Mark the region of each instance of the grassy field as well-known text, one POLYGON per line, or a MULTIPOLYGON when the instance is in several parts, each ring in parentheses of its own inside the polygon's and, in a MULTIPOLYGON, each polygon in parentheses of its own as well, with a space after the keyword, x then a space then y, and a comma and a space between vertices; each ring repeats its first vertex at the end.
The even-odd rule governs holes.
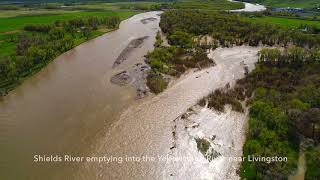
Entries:
POLYGON ((320 5, 320 1, 318 0, 245 0, 249 2, 254 2, 265 5, 272 7, 288 7, 305 8, 312 8, 319 7, 320 5))
POLYGON ((183 0, 175 3, 174 3, 173 7, 179 9, 194 9, 213 10, 222 10, 239 9, 244 8, 244 7, 243 3, 230 2, 225 0, 183 0))
POLYGON ((7 56, 15 53, 15 43, 11 40, 16 37, 18 32, 22 30, 25 25, 30 24, 50 24, 57 20, 65 20, 83 17, 95 16, 99 17, 114 16, 119 16, 122 20, 127 18, 133 15, 138 13, 138 11, 102 11, 98 12, 78 12, 48 15, 24 16, 20 16, 5 18, 0 18, 0 56, 7 56))
POLYGON ((312 8, 320 5, 320 1, 314 0, 266 0, 264 4, 269 5, 267 6, 282 7, 289 7, 306 8, 312 8))
POLYGON ((24 16, 20 16, 5 18, 0 18, 0 33, 22 29, 25 25, 30 24, 48 24, 52 23, 57 20, 65 20, 77 18, 82 17, 96 16, 99 17, 114 16, 118 16, 122 19, 125 19, 137 13, 138 12, 128 11, 109 11, 93 12, 89 12, 83 11, 85 12, 77 12, 69 13, 57 14, 51 15, 53 14, 46 15, 24 16))
POLYGON ((278 17, 262 16, 264 17, 258 17, 248 18, 249 21, 260 23, 270 23, 279 25, 285 27, 295 28, 299 28, 302 25, 314 25, 320 28, 320 22, 318 21, 304 20, 298 19, 294 19, 278 17))
POLYGON ((92 3, 78 4, 74 4, 71 6, 64 6, 64 4, 60 3, 51 3, 47 5, 33 5, 29 7, 19 6, 14 6, 17 10, 1 10, 1 6, 3 8, 4 5, 0 6, 0 18, 9 17, 21 16, 40 15, 44 14, 49 15, 72 13, 84 11, 90 11, 94 12, 105 11, 118 11, 124 9, 128 10, 141 9, 150 9, 152 5, 156 5, 161 3, 153 2, 121 2, 117 3, 92 3))

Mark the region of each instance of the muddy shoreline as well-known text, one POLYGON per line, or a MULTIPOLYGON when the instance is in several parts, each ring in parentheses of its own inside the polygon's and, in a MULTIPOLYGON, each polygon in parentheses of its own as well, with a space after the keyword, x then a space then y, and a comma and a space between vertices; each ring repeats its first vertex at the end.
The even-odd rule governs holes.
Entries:
POLYGON ((151 69, 149 65, 145 63, 136 63, 131 67, 127 68, 127 69, 120 72, 111 77, 110 81, 114 84, 121 86, 125 86, 129 85, 133 87, 135 91, 135 95, 136 93, 135 99, 140 99, 146 97, 150 92, 150 90, 146 84, 146 79, 150 70, 151 69))
POLYGON ((122 50, 122 51, 117 58, 114 63, 112 67, 113 68, 117 67, 118 66, 122 63, 127 60, 128 56, 134 51, 134 49, 141 47, 141 46, 146 39, 150 37, 148 36, 145 36, 131 40, 127 46, 126 47, 126 48, 122 50))

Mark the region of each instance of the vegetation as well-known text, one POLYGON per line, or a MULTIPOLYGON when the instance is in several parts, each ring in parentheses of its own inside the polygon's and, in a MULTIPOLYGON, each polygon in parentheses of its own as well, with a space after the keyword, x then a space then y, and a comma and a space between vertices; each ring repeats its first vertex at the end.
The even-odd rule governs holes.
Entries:
POLYGON ((223 89, 218 89, 216 90, 207 97, 200 100, 198 104, 202 106, 205 106, 207 102, 208 104, 208 108, 212 108, 223 113, 225 105, 229 104, 232 108, 232 110, 239 112, 244 112, 244 108, 243 108, 241 103, 239 102, 245 100, 245 95, 242 88, 241 87, 237 87, 233 89, 227 89, 229 88, 223 89))
POLYGON ((313 29, 315 30, 310 32, 315 33, 319 33, 320 31, 320 22, 315 20, 309 20, 297 18, 280 17, 266 16, 262 16, 260 17, 252 17, 248 19, 249 21, 256 22, 262 24, 270 23, 284 27, 293 28, 302 30, 306 28, 306 30, 313 29))
POLYGON ((167 88, 168 83, 163 77, 160 73, 152 71, 152 72, 149 73, 147 77, 147 85, 150 89, 150 91, 156 94, 158 94, 163 91, 163 90, 167 88))
POLYGON ((268 6, 277 7, 287 7, 304 8, 315 8, 320 6, 320 2, 319 1, 311 0, 242 0, 240 1, 255 3, 263 4, 268 6))
POLYGON ((107 17, 92 17, 67 20, 63 21, 59 20, 53 24, 47 25, 40 25, 38 24, 28 25, 24 27, 25 32, 16 36, 16 40, 12 40, 16 44, 14 53, 9 56, 2 57, 0 61, 0 94, 4 95, 10 90, 18 84, 26 77, 32 74, 62 53, 69 50, 80 43, 103 33, 103 32, 96 31, 100 28, 113 29, 118 27, 121 19, 117 16, 111 16, 107 17))
POLYGON ((313 34, 303 32, 299 30, 287 28, 271 24, 258 24, 248 21, 237 15, 225 12, 226 13, 209 13, 200 11, 172 10, 164 13, 160 22, 160 25, 163 31, 168 34, 169 37, 177 31, 182 31, 190 34, 194 36, 207 35, 213 38, 212 44, 220 43, 220 45, 228 47, 234 45, 240 45, 247 44, 253 46, 259 45, 260 43, 271 46, 277 45, 278 46, 285 46, 292 44, 303 47, 316 47, 320 46, 320 36, 313 34))
POLYGON ((320 177, 320 170, 319 172, 320 166, 319 162, 320 160, 320 149, 318 148, 311 148, 307 150, 306 155, 307 168, 305 176, 305 179, 315 179, 319 177, 320 177))
POLYGON ((147 62, 151 67, 152 71, 149 75, 147 79, 147 84, 153 93, 159 93, 163 91, 167 86, 167 82, 164 84, 163 76, 164 74, 178 77, 188 69, 191 68, 204 68, 214 64, 214 62, 207 57, 205 50, 198 47, 194 47, 193 44, 192 37, 184 34, 180 35, 175 34, 175 41, 170 40, 173 46, 167 47, 162 46, 163 41, 159 33, 156 37, 155 48, 152 52, 149 52, 146 56, 147 62), (191 43, 187 46, 186 46, 180 42, 185 41, 185 40, 191 43), (157 84, 158 81, 161 84, 157 84))
POLYGON ((220 11, 225 10, 236 9, 240 9, 244 8, 244 7, 243 3, 239 3, 231 2, 224 0, 182 0, 180 1, 174 2, 172 6, 173 9, 196 9, 206 11, 218 10, 220 11))
MULTIPOLYGON (((320 83, 319 85, 320 76, 319 72, 320 64, 318 59, 312 55, 313 53, 297 47, 293 47, 282 52, 276 49, 263 49, 260 53, 259 63, 256 69, 245 78, 238 81, 238 85, 242 86, 248 92, 255 92, 254 98, 249 101, 250 108, 249 119, 249 129, 246 142, 244 146, 244 156, 251 155, 272 156, 283 156, 288 157, 288 162, 280 162, 267 164, 259 162, 249 162, 245 161, 242 163, 241 176, 248 179, 260 179, 263 177, 269 177, 273 179, 285 179, 295 170, 297 163, 297 158, 299 151, 299 146, 302 136, 312 139, 316 147, 319 142, 320 133, 319 129, 320 121, 320 83)), ((314 179, 317 177, 315 173, 319 171, 319 167, 314 162, 315 158, 309 155, 307 159, 309 158, 307 168, 310 171, 308 179, 314 179)))
POLYGON ((3 33, 18 30, 22 30, 26 25, 33 24, 40 24, 42 25, 47 24, 45 25, 51 24, 58 20, 68 20, 87 17, 100 17, 117 16, 121 18, 122 19, 124 19, 136 13, 128 11, 118 12, 109 11, 105 12, 101 11, 102 12, 89 12, 83 11, 85 12, 63 13, 65 14, 44 15, 38 16, 40 15, 32 16, 21 16, 6 18, 0 18, 0 33, 3 33))

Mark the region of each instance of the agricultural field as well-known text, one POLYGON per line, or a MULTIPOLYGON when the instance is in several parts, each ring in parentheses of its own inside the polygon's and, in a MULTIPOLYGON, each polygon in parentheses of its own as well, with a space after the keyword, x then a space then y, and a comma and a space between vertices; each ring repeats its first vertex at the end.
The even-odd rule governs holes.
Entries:
POLYGON ((229 2, 230 1, 220 0, 182 0, 184 1, 179 1, 173 4, 173 7, 177 9, 192 9, 211 10, 222 10, 239 9, 244 8, 244 7, 243 3, 229 2))
POLYGON ((318 21, 307 20, 290 18, 286 17, 275 17, 267 16, 263 16, 261 17, 255 17, 249 18, 249 21, 266 24, 264 23, 270 23, 278 25, 285 27, 294 28, 299 28, 305 25, 312 26, 316 26, 319 30, 320 28, 320 22, 318 21))
POLYGON ((257 3, 272 7, 285 7, 302 8, 311 9, 320 6, 320 1, 316 0, 241 0, 243 1, 255 3, 257 3))
POLYGON ((123 20, 139 12, 137 11, 106 11, 92 12, 84 11, 82 12, 73 12, 58 14, 41 15, 24 16, 20 16, 5 18, 0 18, 0 56, 6 56, 10 55, 14 53, 15 45, 13 41, 16 37, 19 32, 22 31, 24 26, 31 24, 51 24, 58 20, 66 20, 84 17, 99 17, 118 16, 122 20, 123 20))
POLYGON ((88 11, 82 11, 84 12, 79 12, 55 14, 49 14, 26 16, 20 16, 5 18, 0 18, 0 33, 4 33, 16 30, 22 30, 25 25, 32 24, 48 24, 52 23, 57 20, 66 20, 84 17, 88 17, 93 16, 97 17, 118 16, 123 20, 137 13, 138 12, 128 11, 98 11, 94 12, 88 11))

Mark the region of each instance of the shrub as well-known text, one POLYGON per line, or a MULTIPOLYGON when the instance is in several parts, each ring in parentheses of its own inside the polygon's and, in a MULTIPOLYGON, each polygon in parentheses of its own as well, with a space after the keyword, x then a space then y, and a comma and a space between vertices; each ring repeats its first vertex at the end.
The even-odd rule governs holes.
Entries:
POLYGON ((231 90, 227 90, 217 89, 206 98, 202 99, 198 102, 198 104, 203 106, 205 104, 205 100, 208 99, 208 107, 216 110, 222 112, 224 111, 224 106, 228 104, 231 105, 232 109, 233 110, 239 112, 244 112, 244 110, 241 103, 238 100, 236 95, 234 95, 236 91, 231 90))
POLYGON ((42 32, 47 33, 51 30, 52 26, 48 25, 38 24, 33 24, 31 25, 26 25, 24 28, 25 31, 38 32, 42 32))
POLYGON ((166 89, 168 84, 162 76, 161 74, 156 74, 158 73, 151 72, 147 77, 147 85, 150 89, 150 91, 156 94, 158 94, 164 90, 165 89, 166 89))

